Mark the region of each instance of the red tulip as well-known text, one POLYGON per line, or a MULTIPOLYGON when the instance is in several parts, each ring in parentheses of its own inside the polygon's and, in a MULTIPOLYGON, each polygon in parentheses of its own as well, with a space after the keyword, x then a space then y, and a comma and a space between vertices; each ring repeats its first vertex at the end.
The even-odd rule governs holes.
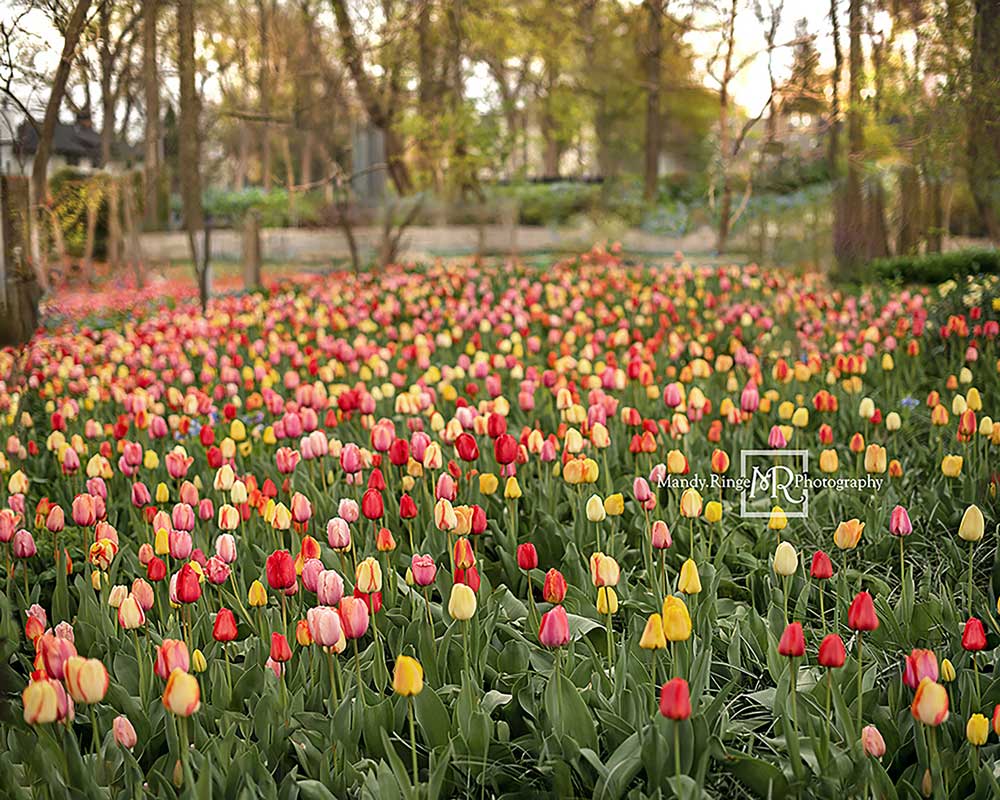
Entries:
POLYGON ((296 581, 296 572, 293 559, 287 550, 274 551, 266 560, 266 577, 271 588, 284 591, 295 585, 296 581))
POLYGON ((794 622, 786 626, 779 642, 778 649, 779 654, 788 657, 800 657, 804 655, 805 649, 805 643, 803 630, 800 622, 794 622))
POLYGON ((518 565, 521 570, 531 570, 537 568, 538 564, 538 558, 536 549, 534 545, 530 543, 519 544, 516 552, 518 565))
POLYGON ((230 642, 237 638, 237 624, 234 615, 229 609, 223 608, 217 613, 213 627, 213 638, 219 642, 230 642))
POLYGON ((821 551, 817 551, 813 557, 810 570, 811 577, 820 580, 825 580, 831 578, 833 573, 831 560, 825 552, 821 551))
POLYGON ((176 582, 176 596, 178 601, 182 603, 195 603, 201 596, 201 588, 199 576, 193 567, 189 563, 185 563, 178 574, 176 582))
POLYGON ((691 708, 689 688, 687 681, 678 677, 669 681, 662 686, 660 696, 660 712, 663 716, 676 721, 687 720, 691 714, 691 708))
POLYGON ((552 648, 562 646, 570 642, 570 634, 567 615, 563 606, 558 605, 549 611, 542 615, 539 631, 539 641, 543 646, 552 648))
POLYGON ((165 579, 167 572, 167 568, 165 562, 161 559, 154 555, 149 561, 147 565, 147 578, 153 582, 159 582, 165 579))
POLYGON ((375 489, 369 488, 363 494, 361 506, 362 512, 365 517, 370 520, 376 520, 381 519, 384 513, 384 505, 381 493, 375 489))
POLYGON ((962 636, 962 647, 967 651, 979 651, 986 648, 986 638, 984 628, 981 621, 977 618, 971 616, 967 621, 964 628, 962 636))
MULTIPOLYGON (((513 463, 516 459, 519 446, 517 440, 509 434, 504 433, 497 437, 494 444, 494 453, 496 461, 500 464, 505 465, 513 463)), ((491 418, 498 415, 493 414, 491 418)))
POLYGON ((839 635, 835 634, 829 634, 822 641, 819 648, 818 657, 818 663, 822 666, 828 668, 839 668, 845 663, 846 655, 844 644, 839 635))
POLYGON ((485 511, 481 506, 477 505, 472 506, 471 534, 476 535, 482 534, 487 529, 487 519, 485 511))
MULTIPOLYGON (((399 511, 399 515, 401 519, 412 519, 416 517, 418 512, 415 502, 409 494, 404 493, 400 498, 399 511)), ((399 441, 406 441, 404 440, 396 440, 399 441)))
POLYGON ((858 593, 850 605, 848 613, 848 626, 854 630, 861 631, 873 631, 878 628, 879 624, 871 596, 866 590, 858 593))
POLYGON ((403 467, 408 463, 410 455, 409 443, 406 439, 398 438, 393 440, 388 452, 390 463, 397 467, 403 467))
POLYGON ((286 662, 291 659, 291 651, 286 638, 283 634, 272 632, 270 655, 271 660, 281 663, 286 662))
POLYGON ((475 461, 479 456, 479 451, 478 444, 475 438, 468 433, 464 432, 456 439, 455 445, 457 453, 462 460, 468 462, 475 461))

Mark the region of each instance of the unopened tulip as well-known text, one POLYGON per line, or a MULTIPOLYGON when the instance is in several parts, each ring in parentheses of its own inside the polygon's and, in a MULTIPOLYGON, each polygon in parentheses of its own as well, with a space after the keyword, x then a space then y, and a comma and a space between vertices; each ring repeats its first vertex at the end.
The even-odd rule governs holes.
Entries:
POLYGON ((854 630, 861 631, 872 631, 878 628, 879 623, 871 596, 866 590, 857 594, 851 603, 848 612, 848 626, 854 630))
POLYGON ((800 657, 804 655, 805 649, 805 644, 803 630, 800 622, 794 622, 786 626, 779 641, 778 650, 779 654, 788 657, 800 657))
POLYGON ((985 649, 987 645, 985 631, 982 623, 978 618, 970 617, 965 624, 962 636, 962 646, 966 651, 975 652, 985 649))
POLYGON ((393 690, 398 694, 404 697, 411 697, 419 694, 423 689, 424 684, 422 667, 416 659, 405 655, 399 655, 396 662, 393 675, 393 690))
POLYGON ((22 693, 22 700, 24 709, 23 716, 25 722, 32 725, 45 724, 53 722, 60 718, 61 708, 65 708, 67 704, 65 691, 62 686, 57 680, 48 679, 41 679, 30 682, 22 693))
POLYGON ((109 676, 103 663, 97 659, 87 659, 77 656, 73 656, 67 660, 65 667, 65 682, 70 694, 75 701, 80 703, 91 704, 97 703, 103 700, 109 685, 109 676))
POLYGON ((662 686, 660 696, 660 713, 665 717, 677 721, 687 720, 692 713, 689 688, 687 681, 678 677, 669 681, 662 686))
POLYGON ((182 640, 164 639, 158 647, 154 668, 155 673, 162 679, 168 679, 171 673, 176 670, 188 671, 190 667, 190 660, 187 645, 182 640))
POLYGON ((842 640, 838 634, 828 634, 821 642, 818 653, 818 663, 822 666, 828 668, 839 668, 845 663, 846 657, 846 651, 842 640))
POLYGON ((213 626, 213 637, 216 641, 224 643, 235 640, 238 634, 236 619, 232 612, 228 609, 223 608, 217 613, 213 626))
POLYGON ((137 745, 137 735, 134 727, 127 717, 123 715, 119 715, 114 720, 112 726, 113 733, 116 743, 125 748, 131 750, 137 745))
POLYGON ((673 595, 668 595, 664 601, 662 611, 663 631, 667 640, 672 642, 685 641, 691 637, 692 624, 689 612, 683 600, 673 595))
POLYGON ((990 722, 982 713, 975 713, 969 718, 966 728, 966 737, 969 744, 975 747, 979 747, 986 743, 990 728, 990 722))
POLYGON ((563 602, 567 589, 567 584, 563 575, 557 569, 553 568, 546 573, 543 584, 543 599, 547 602, 555 604, 559 604, 563 602))
POLYGON ((933 651, 925 649, 913 649, 910 655, 906 656, 904 666, 903 681, 905 685, 914 690, 918 687, 923 678, 927 677, 936 682, 939 675, 937 659, 933 651))
POLYGON ((820 580, 826 580, 832 577, 832 563, 828 555, 822 551, 817 551, 814 555, 811 563, 810 572, 811 577, 820 580))
POLYGON ((342 635, 341 617, 334 608, 321 606, 307 610, 307 617, 308 628, 314 642, 323 647, 335 647, 342 635))
POLYGON ((903 506, 897 504, 893 509, 890 515, 890 534, 897 536, 907 536, 912 533, 913 527, 907 511, 903 506))
POLYGON ((477 606, 477 601, 475 593, 468 585, 458 583, 453 585, 448 605, 449 615, 454 619, 463 621, 471 619, 475 614, 477 606))
POLYGON ((782 541, 776 548, 773 564, 773 570, 777 575, 785 577, 793 575, 796 573, 798 566, 798 555, 793 545, 787 541, 782 541))
POLYGON ((272 631, 270 653, 270 658, 274 661, 281 663, 286 662, 291 659, 292 654, 286 637, 282 634, 272 631))
POLYGON ((593 585, 596 587, 611 586, 616 586, 620 578, 620 568, 616 560, 600 552, 592 554, 589 562, 593 585))
POLYGON ((568 644, 570 640, 570 634, 567 614, 563 606, 557 605, 542 616, 539 631, 539 640, 542 645, 551 648, 558 647, 568 644))
POLYGON ((357 564, 355 585, 358 591, 370 594, 381 591, 382 587, 382 573, 380 564, 374 557, 368 557, 357 564))
POLYGON ((651 544, 654 549, 666 549, 672 546, 672 540, 669 529, 666 523, 661 520, 656 520, 651 527, 651 544))
POLYGON ((362 638, 367 631, 370 623, 368 605, 363 599, 351 596, 341 598, 339 609, 343 631, 346 639, 352 640, 362 638))
POLYGON ((867 725, 862 729, 861 740, 864 751, 869 755, 880 760, 886 751, 886 745, 884 739, 878 729, 873 725, 867 725))
POLYGON ((983 538, 985 525, 984 517, 981 511, 977 506, 973 504, 968 507, 964 513, 959 528, 959 537, 968 542, 978 542, 983 538))
POLYGON ((179 668, 175 668, 169 675, 162 699, 164 707, 173 714, 182 717, 188 717, 197 712, 200 707, 200 688, 196 678, 179 668))
POLYGON ((262 607, 267 605, 268 600, 266 590, 262 583, 258 580, 254 580, 251 585, 248 591, 248 602, 251 607, 262 607))
POLYGON ((933 726, 939 725, 947 719, 949 712, 948 692, 943 686, 926 677, 920 681, 910 708, 913 717, 926 725, 933 726))
POLYGON ((661 614, 653 612, 648 618, 640 640, 640 648, 648 650, 659 650, 666 648, 666 638, 664 634, 661 614))
POLYGON ((690 595, 699 594, 702 590, 702 586, 697 566, 693 559, 688 558, 682 565, 678 581, 678 590, 685 594, 690 595))

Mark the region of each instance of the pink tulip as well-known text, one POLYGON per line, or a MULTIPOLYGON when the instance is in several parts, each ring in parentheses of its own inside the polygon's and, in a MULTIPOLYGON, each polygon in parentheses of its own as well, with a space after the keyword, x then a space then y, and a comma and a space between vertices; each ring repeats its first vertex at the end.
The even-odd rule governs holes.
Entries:
POLYGON ((890 516, 890 533, 897 536, 907 536, 912 533, 913 527, 910 518, 906 509, 900 505, 896 505, 893 509, 890 516))
POLYGON ((347 639, 354 640, 363 637, 369 628, 369 613, 366 601, 361 598, 348 596, 342 598, 339 605, 339 610, 344 634, 347 639))
POLYGON ((436 576, 437 568, 433 559, 430 555, 422 555, 414 554, 411 559, 411 569, 415 585, 423 587, 428 586, 434 582, 436 576))
POLYGON ((539 640, 542 645, 551 648, 558 647, 568 644, 570 640, 570 634, 567 615, 563 605, 558 605, 542 615, 539 631, 539 640))
POLYGON ((333 570, 323 570, 316 575, 316 592, 319 603, 326 606, 335 606, 339 604, 343 596, 344 590, 343 580, 339 574, 333 570))
POLYGON ((325 606, 321 606, 307 610, 307 622, 309 630, 314 642, 324 647, 333 647, 338 643, 342 634, 341 618, 336 609, 325 606))

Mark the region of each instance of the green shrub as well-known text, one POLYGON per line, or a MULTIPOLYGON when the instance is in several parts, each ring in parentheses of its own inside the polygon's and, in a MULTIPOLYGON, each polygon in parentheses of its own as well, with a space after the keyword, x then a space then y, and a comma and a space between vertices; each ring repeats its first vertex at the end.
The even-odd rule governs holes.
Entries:
POLYGON ((870 265, 872 276, 880 280, 897 280, 907 283, 919 283, 938 284, 946 281, 971 275, 986 274, 1000 274, 1000 251, 993 249, 968 249, 959 251, 921 255, 908 255, 873 260, 870 265))

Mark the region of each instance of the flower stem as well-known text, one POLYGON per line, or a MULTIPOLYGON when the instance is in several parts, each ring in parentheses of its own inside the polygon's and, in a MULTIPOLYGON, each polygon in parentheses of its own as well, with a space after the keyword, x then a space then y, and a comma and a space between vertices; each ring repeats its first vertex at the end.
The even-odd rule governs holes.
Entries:
POLYGON ((415 731, 413 703, 412 696, 407 699, 411 750, 413 783, 415 788, 419 783, 419 777, 416 746, 415 731))

